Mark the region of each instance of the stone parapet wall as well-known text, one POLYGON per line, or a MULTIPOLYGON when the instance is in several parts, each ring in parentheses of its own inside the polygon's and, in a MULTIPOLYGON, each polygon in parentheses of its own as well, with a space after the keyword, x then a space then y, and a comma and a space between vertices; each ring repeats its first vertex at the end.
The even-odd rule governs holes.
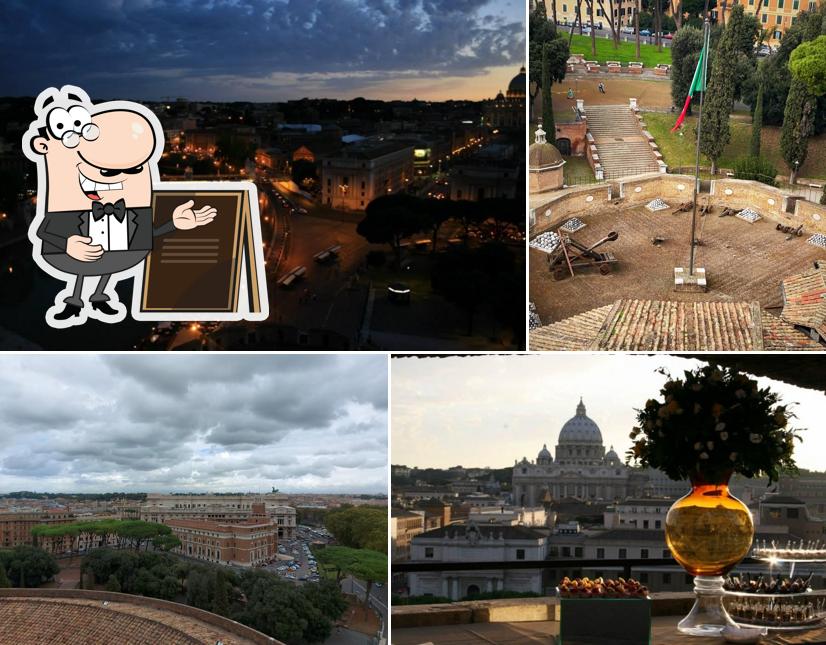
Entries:
POLYGON ((530 227, 529 232, 531 237, 557 226, 572 217, 584 214, 597 213, 610 204, 611 184, 594 184, 568 188, 548 194, 548 199, 539 203, 533 210, 535 220, 530 227))
MULTIPOLYGON (((532 196, 532 202, 537 203, 533 210, 535 218, 529 230, 531 237, 559 225, 570 217, 595 213, 610 205, 612 199, 621 198, 617 208, 642 205, 658 197, 674 207, 693 198, 694 176, 660 173, 653 173, 631 177, 624 177, 613 182, 574 187, 548 193, 546 199, 537 202, 536 195, 532 196)), ((699 193, 700 206, 710 200, 717 210, 726 207, 737 209, 752 208, 768 221, 796 227, 803 224, 805 234, 826 233, 826 206, 797 198, 792 213, 785 212, 794 196, 779 189, 759 182, 726 178, 711 181, 711 193, 699 193)))

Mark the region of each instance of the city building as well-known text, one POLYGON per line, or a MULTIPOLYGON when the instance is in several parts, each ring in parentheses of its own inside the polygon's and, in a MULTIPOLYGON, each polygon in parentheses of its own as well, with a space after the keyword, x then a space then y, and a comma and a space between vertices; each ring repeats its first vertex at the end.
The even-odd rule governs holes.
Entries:
MULTIPOLYGON (((796 22, 798 14, 802 11, 807 11, 811 12, 817 10, 819 4, 818 0, 748 0, 741 3, 746 14, 756 15, 763 29, 767 31, 768 35, 766 42, 773 45, 778 44, 789 27, 796 22)), ((734 4, 724 5, 727 21, 734 4)), ((716 9, 711 12, 715 18, 720 11, 716 9)))
POLYGON ((755 519, 760 531, 770 532, 772 527, 783 527, 787 533, 797 536, 805 540, 824 540, 826 536, 826 521, 811 517, 804 501, 796 497, 782 494, 767 494, 760 500, 758 508, 758 515, 755 519))
POLYGON ((178 519, 169 519, 166 523, 181 542, 181 546, 172 550, 185 556, 219 564, 248 567, 270 562, 277 555, 278 528, 272 520, 262 517, 231 523, 227 523, 204 520, 178 519))
POLYGON ((57 509, 53 510, 36 510, 0 511, 0 548, 11 548, 21 545, 29 545, 33 544, 32 528, 39 525, 68 523, 76 520, 75 515, 64 509, 57 509))
POLYGON ((547 491, 554 500, 569 498, 581 500, 621 500, 631 496, 641 495, 649 478, 641 471, 629 468, 622 462, 613 447, 606 453, 599 426, 587 416, 584 403, 580 399, 575 415, 564 424, 559 432, 555 460, 545 444, 534 462, 524 458, 513 466, 513 503, 517 506, 537 507, 547 491))
POLYGON ((536 529, 520 526, 482 525, 469 523, 460 525, 452 525, 426 532, 413 538, 411 544, 411 560, 418 562, 482 562, 501 561, 505 568, 496 570, 412 572, 407 575, 410 596, 438 596, 458 600, 481 593, 503 591, 543 593, 543 569, 507 569, 507 562, 545 560, 547 553, 547 536, 536 529))
POLYGON ((666 514, 675 500, 671 499, 628 499, 610 506, 604 513, 604 525, 606 529, 636 529, 660 531, 664 529, 666 514))
POLYGON ((511 153, 504 153, 492 146, 488 147, 466 157, 455 161, 450 171, 450 199, 477 201, 489 198, 516 198, 524 177, 520 170, 521 166, 511 153))
POLYGON ((489 127, 496 129, 524 129, 525 123, 526 88, 526 70, 523 65, 518 73, 510 82, 506 93, 500 91, 493 100, 487 103, 484 110, 485 121, 489 127))
POLYGON ((393 508, 391 512, 390 525, 392 548, 391 561, 397 561, 408 560, 410 556, 410 548, 411 542, 414 537, 423 533, 425 529, 425 516, 423 511, 416 512, 402 509, 393 508))
POLYGON ((413 177, 413 146, 400 142, 369 140, 347 146, 334 156, 323 158, 321 165, 322 199, 325 204, 337 209, 361 211, 376 197, 398 192, 404 188, 413 177))
POLYGON ((556 521, 556 514, 541 507, 535 508, 518 508, 502 506, 496 507, 489 506, 471 508, 466 521, 480 525, 519 526, 534 527, 552 527, 556 521))
POLYGON ((159 494, 150 492, 140 510, 140 519, 150 522, 169 524, 170 520, 204 520, 226 523, 236 523, 245 521, 257 515, 263 515, 273 520, 277 528, 277 538, 282 539, 291 539, 295 538, 296 520, 296 512, 294 508, 285 504, 287 496, 277 493, 238 495, 159 494))

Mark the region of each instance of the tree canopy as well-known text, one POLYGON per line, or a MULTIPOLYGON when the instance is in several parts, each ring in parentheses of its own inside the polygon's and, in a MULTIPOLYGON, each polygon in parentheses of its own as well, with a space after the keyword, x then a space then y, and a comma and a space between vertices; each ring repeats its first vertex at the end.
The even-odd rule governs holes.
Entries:
POLYGON ((325 516, 325 526, 335 537, 339 544, 356 549, 370 549, 386 553, 388 528, 387 511, 385 507, 360 506, 352 506, 330 511, 325 516))
POLYGON ((54 557, 41 549, 30 545, 20 545, 9 550, 0 550, 0 566, 4 569, 12 587, 37 587, 51 579, 59 572, 59 568, 54 557))
POLYGON ((793 78, 803 82, 810 93, 815 96, 821 96, 826 94, 826 35, 822 35, 814 40, 802 43, 792 52, 789 63, 789 67, 793 78))

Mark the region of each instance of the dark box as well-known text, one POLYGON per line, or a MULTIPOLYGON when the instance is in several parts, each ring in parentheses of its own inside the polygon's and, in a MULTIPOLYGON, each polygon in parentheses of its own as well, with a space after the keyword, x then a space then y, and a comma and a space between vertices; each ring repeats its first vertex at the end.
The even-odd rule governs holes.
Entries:
POLYGON ((604 598, 560 598, 560 645, 651 645, 651 601, 647 598, 608 599, 604 598))

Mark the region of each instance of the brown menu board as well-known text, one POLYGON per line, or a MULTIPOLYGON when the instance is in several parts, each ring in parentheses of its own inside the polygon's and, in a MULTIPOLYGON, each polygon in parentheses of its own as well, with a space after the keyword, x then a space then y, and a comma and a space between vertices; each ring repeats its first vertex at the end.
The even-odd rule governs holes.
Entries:
POLYGON ((156 190, 153 195, 153 220, 156 228, 170 222, 174 208, 190 199, 194 201, 193 210, 209 205, 217 209, 217 215, 209 224, 189 230, 176 230, 155 238, 152 250, 145 263, 141 312, 238 312, 240 282, 245 264, 251 311, 260 311, 254 263, 249 261, 252 241, 250 214, 247 192, 242 190, 156 190))

